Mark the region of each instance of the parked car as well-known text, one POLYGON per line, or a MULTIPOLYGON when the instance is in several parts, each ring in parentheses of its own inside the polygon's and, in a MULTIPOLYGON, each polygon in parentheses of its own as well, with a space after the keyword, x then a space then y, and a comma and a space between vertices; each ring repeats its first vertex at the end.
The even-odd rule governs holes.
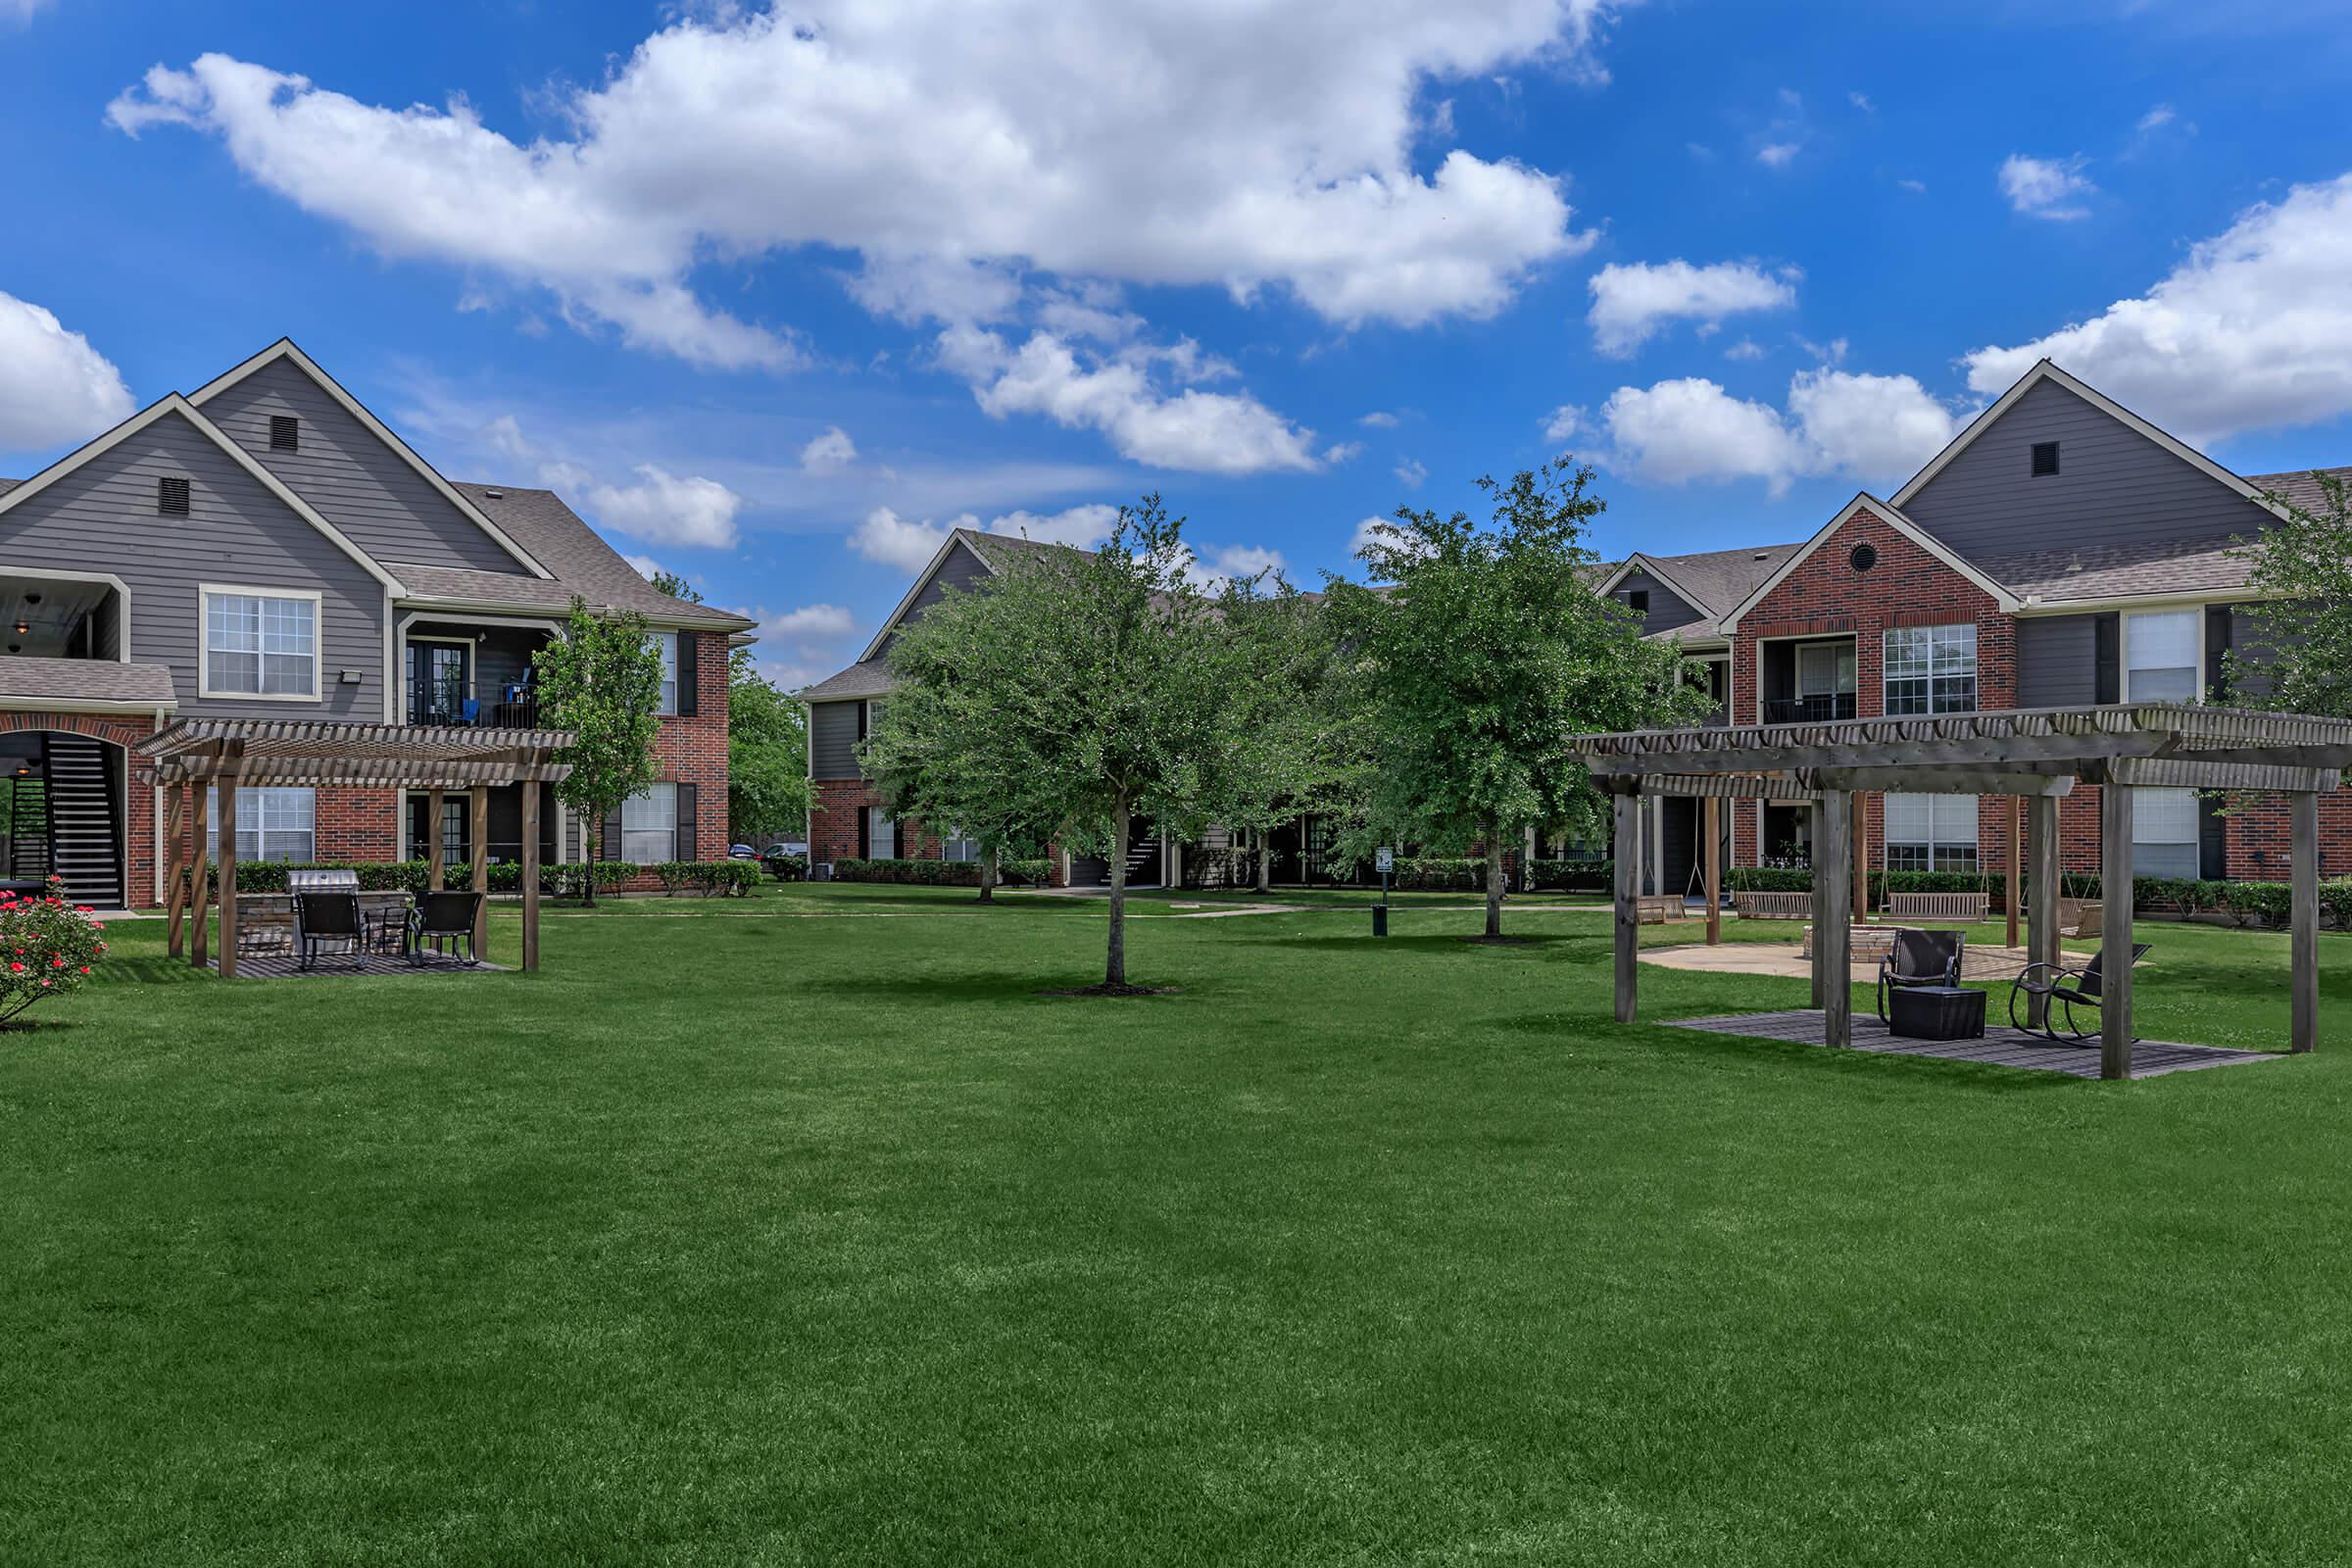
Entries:
POLYGON ((779 841, 769 845, 760 858, 774 858, 797 856, 807 856, 808 847, 805 841, 779 841))
POLYGON ((731 859, 751 860, 762 858, 750 845, 738 843, 729 847, 727 858, 731 859))

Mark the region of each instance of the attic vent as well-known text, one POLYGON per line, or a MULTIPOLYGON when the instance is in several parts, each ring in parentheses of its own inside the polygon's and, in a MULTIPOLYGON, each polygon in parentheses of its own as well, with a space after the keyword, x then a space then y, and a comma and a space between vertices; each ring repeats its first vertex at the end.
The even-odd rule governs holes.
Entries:
POLYGON ((190 480, 183 476, 164 476, 158 478, 157 509, 159 514, 183 516, 190 515, 190 480))
POLYGON ((300 444, 300 419, 295 416, 271 416, 270 421, 270 446, 272 451, 298 451, 300 444))
POLYGON ((2052 441, 2033 444, 2031 454, 2031 477, 2056 476, 2060 471, 2060 443, 2052 441))
POLYGON ((1630 611, 1638 614, 1645 614, 1648 609, 1648 594, 1646 590, 1636 590, 1628 593, 1625 601, 1630 611))
POLYGON ((486 488, 482 493, 486 499, 496 500, 504 499, 504 490, 492 488, 486 488))
POLYGON ((1768 560, 1769 552, 1760 551, 1753 554, 1752 560, 1759 563, 1768 560))
POLYGON ((1849 555, 1849 564, 1856 573, 1866 572, 1873 568, 1878 561, 1878 554, 1874 546, 1865 542, 1856 545, 1849 555))

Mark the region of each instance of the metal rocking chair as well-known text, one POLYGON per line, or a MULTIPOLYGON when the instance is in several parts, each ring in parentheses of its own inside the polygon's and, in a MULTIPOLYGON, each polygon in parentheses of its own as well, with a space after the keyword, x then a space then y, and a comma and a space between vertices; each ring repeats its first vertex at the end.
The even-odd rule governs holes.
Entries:
MULTIPOLYGON (((2013 984, 2009 1004, 2011 1025, 2028 1034, 2037 1033, 2057 1044, 2087 1044, 2097 1035, 2097 1023, 2087 1030, 2078 1026, 2071 1009, 2080 1004, 2097 1014, 2102 1003, 2103 952, 2080 970, 2047 963, 2030 963, 2013 984), (2037 997, 2043 998, 2042 1025, 2037 1030, 2021 1015, 2020 999, 2037 997), (2065 1017, 2065 1035, 2060 1034, 2058 1018, 2065 1017)), ((2151 944, 2134 944, 2129 960, 2133 967, 2151 948, 2151 944)))
POLYGON ((428 943, 437 954, 447 943, 453 956, 456 942, 462 939, 466 945, 465 966, 476 966, 480 961, 474 939, 475 916, 484 896, 478 892, 450 890, 425 892, 408 916, 405 950, 409 963, 421 966, 428 943))

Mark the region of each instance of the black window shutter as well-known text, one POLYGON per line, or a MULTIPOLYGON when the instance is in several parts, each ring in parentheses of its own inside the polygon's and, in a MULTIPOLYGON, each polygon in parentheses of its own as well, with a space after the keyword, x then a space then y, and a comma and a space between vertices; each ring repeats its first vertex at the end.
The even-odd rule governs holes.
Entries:
POLYGON ((2109 612, 2094 618, 2094 703, 2113 704, 2121 701, 2120 635, 2120 615, 2109 612))
POLYGON ((2205 630, 2206 671, 2209 688, 2217 702, 2226 702, 2228 698, 2227 669, 2227 657, 2231 646, 2232 614, 2230 606, 2208 606, 2206 610, 2205 630))
POLYGON ((2227 804, 2224 798, 2214 795, 2201 795, 2199 801, 2200 877, 2206 880, 2227 880, 2227 818, 2221 813, 2227 804))
POLYGON ((607 814, 602 825, 600 858, 610 860, 618 860, 621 857, 622 815, 620 808, 616 806, 607 814))
POLYGON ((680 781, 674 785, 675 807, 675 836, 672 858, 682 861, 690 861, 698 858, 697 803, 697 785, 680 781))
POLYGON ((871 858, 871 844, 870 839, 871 813, 869 809, 860 807, 858 810, 858 831, 857 836, 858 852, 857 858, 863 859, 871 858))
POLYGON ((682 630, 676 633, 678 686, 676 710, 677 716, 696 716, 699 711, 699 668, 700 637, 694 632, 682 630))

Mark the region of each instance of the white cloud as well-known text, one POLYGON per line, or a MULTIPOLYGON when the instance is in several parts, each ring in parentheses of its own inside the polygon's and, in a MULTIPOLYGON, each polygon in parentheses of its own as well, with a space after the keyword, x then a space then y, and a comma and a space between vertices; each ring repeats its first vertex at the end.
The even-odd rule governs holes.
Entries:
POLYGON ((1580 406, 1562 405, 1553 410, 1546 419, 1544 427, 1544 440, 1556 445, 1572 441, 1591 428, 1586 410, 1580 406))
POLYGON ((856 461, 857 450, 851 437, 839 426, 831 426, 805 445, 800 457, 800 466, 804 471, 812 474, 828 474, 838 472, 856 461))
POLYGON ((1367 516, 1358 522, 1348 544, 1348 553, 1351 558, 1358 556, 1373 543, 1383 541, 1386 531, 1392 527, 1390 519, 1376 516, 1367 516))
POLYGON ((48 4, 50 0, 0 0, 0 19, 22 24, 29 24, 34 16, 48 4))
POLYGON ((1116 507, 1096 503, 1076 506, 1054 514, 1039 514, 1020 509, 984 522, 975 514, 967 512, 941 523, 906 519, 890 507, 875 507, 849 535, 850 548, 866 559, 912 573, 926 565, 956 528, 996 533, 1083 549, 1094 549, 1109 536, 1118 516, 1116 507))
POLYGON ((1470 0, 1435 11, 1416 0, 1235 0, 1206 27, 1146 6, 1068 7, 1056 0, 804 0, 785 15, 730 4, 689 6, 592 86, 558 92, 545 107, 559 134, 519 143, 461 98, 440 107, 372 105, 297 75, 213 52, 178 70, 158 66, 110 105, 109 120, 126 133, 173 123, 218 136, 248 178, 392 256, 435 261, 552 290, 572 319, 616 325, 633 342, 716 367, 784 367, 804 357, 789 332, 725 316, 687 286, 697 265, 818 247, 857 254, 856 294, 874 310, 977 320, 1005 306, 1018 270, 1149 284, 1221 286, 1243 301, 1277 288, 1330 320, 1417 322, 1494 314, 1534 270, 1586 249, 1555 173, 1455 148, 1430 158, 1429 87, 1541 63, 1592 76, 1599 32, 1631 0, 1470 0))
POLYGON ((651 581, 662 574, 664 570, 657 561, 648 555, 640 554, 627 554, 623 559, 639 575, 651 581))
MULTIPOLYGON (((1091 550, 1108 537, 1118 518, 1117 507, 1097 503, 1073 507, 1052 514, 1041 515, 1020 510, 995 518, 986 525, 986 531, 1091 550)), ((960 525, 973 526, 977 520, 968 514, 958 519, 960 525)))
POLYGON ((848 537, 852 549, 868 560, 908 571, 921 570, 946 541, 948 529, 930 522, 906 520, 889 507, 874 507, 848 537))
POLYGON ((1409 489, 1417 489, 1425 482, 1428 470, 1424 465, 1416 460, 1407 459, 1397 465, 1394 469, 1395 476, 1409 489))
MULTIPOLYGON (((736 543, 735 517, 743 499, 718 481, 699 476, 679 477, 651 463, 635 466, 638 483, 621 487, 595 481, 581 486, 581 499, 600 523, 645 542, 699 548, 729 549, 736 543)), ((564 473, 576 485, 582 476, 564 473)))
POLYGON ((1772 142, 1759 147, 1755 155, 1758 162, 1768 168, 1779 170, 1785 168, 1792 162, 1801 150, 1800 144, 1789 142, 1772 142))
POLYGON ((856 618, 848 609, 836 605, 820 604, 801 608, 761 620, 760 634, 801 640, 848 635, 857 628, 856 618))
POLYGON ((2039 159, 2013 153, 2000 166, 1997 177, 2001 191, 2014 210, 2023 215, 2057 220, 2080 220, 2089 215, 2079 199, 2094 192, 2097 187, 2080 172, 2085 162, 2080 156, 2062 161, 2039 159))
POLYGON ((87 439, 120 422, 133 411, 132 399, 118 370, 79 332, 67 331, 54 313, 0 291, 0 450, 31 452, 87 439))
POLYGON ((1188 551, 1183 570, 1197 585, 1209 592, 1220 591, 1229 581, 1250 579, 1284 570, 1287 564, 1281 552, 1261 547, 1227 546, 1214 549, 1205 560, 1188 551))
POLYGON ((1925 182, 1915 178, 1906 177, 1897 179, 1896 183, 1899 188, 1914 194, 1925 194, 1929 188, 1925 182))
POLYGON ((1335 466, 1344 465, 1362 455, 1367 444, 1360 440, 1335 443, 1325 448, 1322 454, 1322 462, 1335 466))
POLYGON ((1377 411, 1361 416, 1357 422, 1364 427, 1387 429, 1396 427, 1399 421, 1395 414, 1384 411, 1377 411))
POLYGON ((1865 482, 1888 482, 1908 475, 1951 438, 1957 418, 1910 376, 1879 376, 1822 368, 1798 373, 1790 382, 1786 413, 1762 402, 1736 398, 1711 379, 1688 378, 1618 389, 1602 407, 1597 421, 1609 439, 1602 461, 1612 468, 1647 483, 1674 484, 1760 479, 1777 495, 1799 477, 1842 472, 1865 482))
POLYGON ((1730 346, 1724 352, 1724 357, 1728 360, 1739 362, 1758 361, 1766 357, 1767 351, 1751 339, 1743 338, 1730 346))
POLYGON ((849 609, 835 605, 818 604, 777 612, 752 607, 737 607, 735 612, 757 622, 755 652, 761 675, 787 690, 797 690, 832 674, 853 661, 858 650, 857 639, 862 629, 849 609))
POLYGON ((1964 357, 1971 388, 1982 394, 1997 393, 2044 357, 2185 440, 2205 443, 2246 430, 2319 423, 2352 412, 2352 173, 2323 183, 2293 187, 2282 200, 2249 208, 2222 234, 2193 246, 2185 259, 2142 296, 2117 301, 2097 316, 2016 347, 1984 347, 1964 357))
POLYGON ((1612 264, 1601 269, 1588 282, 1592 301, 1588 317, 1599 352, 1625 358, 1674 320, 1696 320, 1709 332, 1734 314, 1787 308, 1794 304, 1795 293, 1787 271, 1775 276, 1748 263, 1719 263, 1699 268, 1679 259, 1661 265, 1612 264))
POLYGON ((2170 124, 2176 118, 2176 112, 2169 104, 2158 104, 2140 118, 2135 126, 2137 132, 2144 135, 2170 124))
POLYGON ((1875 103, 1863 92, 1857 90, 1848 92, 1848 101, 1857 109, 1866 115, 1874 115, 1878 112, 1875 103))

